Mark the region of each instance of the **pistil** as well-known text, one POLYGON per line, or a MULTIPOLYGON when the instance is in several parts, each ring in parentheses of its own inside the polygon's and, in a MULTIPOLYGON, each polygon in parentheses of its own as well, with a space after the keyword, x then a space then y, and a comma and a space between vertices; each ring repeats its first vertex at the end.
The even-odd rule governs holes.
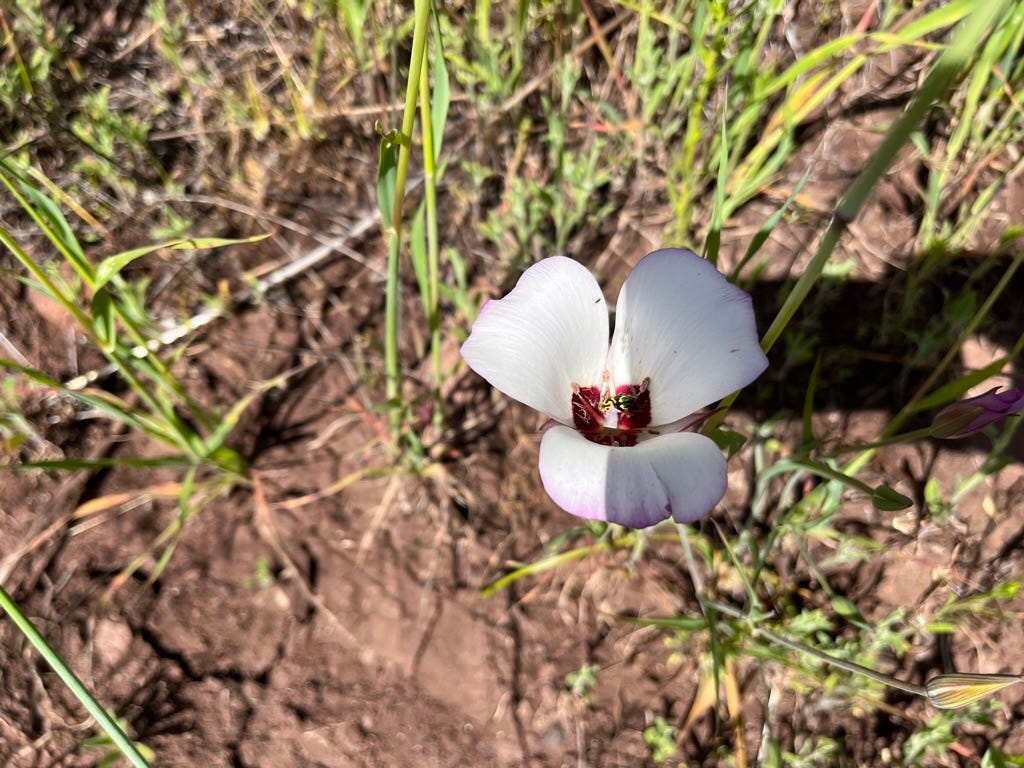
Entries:
POLYGON ((571 401, 574 425, 587 439, 600 444, 616 446, 636 446, 639 432, 650 424, 651 410, 649 390, 650 380, 646 378, 639 384, 619 385, 613 394, 606 383, 603 393, 597 386, 583 387, 577 384, 572 385, 571 401))

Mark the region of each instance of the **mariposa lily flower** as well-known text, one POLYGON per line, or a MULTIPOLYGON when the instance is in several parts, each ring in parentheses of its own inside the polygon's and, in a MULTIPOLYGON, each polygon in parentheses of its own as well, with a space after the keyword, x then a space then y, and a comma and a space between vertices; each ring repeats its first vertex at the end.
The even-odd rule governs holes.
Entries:
POLYGON ((539 468, 544 488, 559 507, 575 515, 641 529, 669 518, 688 523, 706 516, 723 497, 727 483, 726 459, 711 438, 682 430, 700 420, 691 414, 753 381, 768 364, 759 346, 749 294, 732 284, 708 262, 687 249, 663 249, 644 257, 624 282, 617 302, 615 328, 609 345, 609 311, 600 286, 586 267, 566 257, 550 257, 528 268, 507 297, 485 303, 461 352, 470 367, 503 393, 551 417, 540 445, 539 468))

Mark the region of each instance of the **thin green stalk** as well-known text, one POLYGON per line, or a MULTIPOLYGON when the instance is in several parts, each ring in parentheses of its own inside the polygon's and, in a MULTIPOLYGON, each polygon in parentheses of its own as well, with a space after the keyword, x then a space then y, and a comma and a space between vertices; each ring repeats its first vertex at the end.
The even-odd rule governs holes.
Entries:
POLYGON ((0 607, 14 622, 18 628, 99 724, 121 752, 137 768, 148 768, 148 763, 130 739, 47 642, 6 591, 0 585, 0 607))
MULTIPOLYGON (((750 629, 753 636, 761 636, 773 642, 795 651, 809 655, 828 665, 869 678, 889 687, 895 688, 922 697, 929 698, 929 694, 925 686, 907 682, 853 662, 835 657, 823 651, 785 637, 765 628, 760 624, 752 624, 750 629)), ((708 605, 726 615, 742 620, 750 620, 743 613, 729 606, 708 600, 708 605)))
MULTIPOLYGON (((882 143, 837 206, 814 256, 788 296, 783 306, 762 338, 761 346, 766 353, 773 347, 820 277, 824 268, 850 223, 855 220, 874 188, 886 173, 900 151, 937 101, 948 91, 957 76, 969 66, 974 53, 1000 13, 1004 10, 1009 0, 994 0, 990 3, 978 4, 972 14, 965 19, 949 44, 938 58, 921 87, 915 94, 903 115, 892 125, 882 143)), ((704 432, 711 430, 719 425, 739 393, 734 393, 722 401, 720 410, 708 420, 704 432)))
POLYGON ((440 394, 442 381, 440 319, 439 314, 439 240, 437 214, 436 169, 435 148, 431 102, 431 93, 428 66, 424 65, 420 69, 420 120, 423 151, 425 209, 427 244, 427 294, 424 298, 428 323, 430 328, 434 402, 433 417, 434 424, 439 426, 443 419, 440 394))
POLYGON ((751 631, 754 636, 760 635, 778 644, 789 648, 798 652, 810 655, 828 665, 862 676, 869 678, 886 686, 926 698, 930 698, 925 686, 898 679, 857 663, 835 657, 818 649, 787 638, 761 626, 754 626, 751 631))
MULTIPOLYGON (((912 683, 847 660, 835 657, 825 652, 778 634, 765 628, 760 624, 755 625, 751 622, 750 632, 753 637, 761 636, 772 642, 800 653, 809 655, 826 664, 876 681, 886 686, 925 698, 934 706, 944 709, 960 708, 1009 686, 1024 681, 1024 676, 1013 674, 980 674, 962 673, 942 674, 929 678, 924 685, 912 683)), ((726 615, 742 620, 751 621, 748 617, 732 607, 709 601, 710 605, 726 615)))
MULTIPOLYGON (((697 191, 694 181, 701 176, 695 168, 698 148, 705 138, 706 123, 703 118, 708 98, 718 76, 717 61, 712 51, 707 50, 706 39, 714 40, 719 33, 718 29, 713 27, 704 34, 698 34, 693 41, 697 48, 696 58, 702 60, 706 67, 703 77, 695 90, 688 114, 683 149, 683 157, 681 178, 686 181, 675 204, 678 219, 681 212, 683 220, 677 222, 679 232, 684 233, 690 229, 693 214, 691 202, 697 191)), ((700 30, 706 24, 712 26, 715 20, 707 18, 713 15, 709 8, 698 6, 695 27, 700 30)))
POLYGON ((386 282, 385 327, 385 353, 386 393, 389 405, 392 439, 397 440, 401 427, 402 415, 399 407, 400 385, 401 381, 398 359, 398 307, 399 259, 400 251, 398 234, 394 233, 389 240, 388 268, 386 282))
POLYGON ((386 289, 385 320, 385 358, 386 392, 390 407, 390 419, 393 439, 397 439, 402 425, 402 412, 399 405, 401 382, 401 374, 398 358, 400 244, 403 218, 405 189, 411 152, 421 68, 423 65, 430 6, 429 0, 416 0, 413 42, 410 63, 401 133, 398 138, 399 146, 393 207, 387 232, 389 240, 389 250, 386 289))

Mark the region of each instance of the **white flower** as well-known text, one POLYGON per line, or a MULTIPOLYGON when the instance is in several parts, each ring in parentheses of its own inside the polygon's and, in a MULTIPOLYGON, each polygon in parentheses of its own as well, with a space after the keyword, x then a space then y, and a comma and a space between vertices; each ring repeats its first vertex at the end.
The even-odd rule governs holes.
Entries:
POLYGON ((597 281, 585 267, 566 257, 547 258, 527 269, 507 297, 485 303, 461 352, 470 367, 503 393, 550 416, 554 421, 543 433, 538 464, 543 485, 557 505, 575 515, 642 529, 669 518, 688 523, 706 516, 724 495, 727 482, 725 457, 711 439, 696 433, 679 431, 695 420, 686 417, 753 381, 767 366, 767 359, 760 349, 749 294, 732 284, 708 262, 686 249, 663 249, 643 258, 623 284, 616 308, 616 323, 609 347, 609 310, 597 281))

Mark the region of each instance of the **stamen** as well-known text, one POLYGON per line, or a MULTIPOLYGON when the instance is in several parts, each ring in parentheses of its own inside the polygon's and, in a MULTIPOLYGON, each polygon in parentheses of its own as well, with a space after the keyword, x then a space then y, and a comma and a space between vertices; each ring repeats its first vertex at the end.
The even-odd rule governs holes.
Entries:
POLYGON ((600 403, 600 390, 596 387, 582 387, 574 383, 572 387, 571 403, 574 423, 575 427, 582 433, 586 434, 595 430, 599 430, 604 420, 600 403))

